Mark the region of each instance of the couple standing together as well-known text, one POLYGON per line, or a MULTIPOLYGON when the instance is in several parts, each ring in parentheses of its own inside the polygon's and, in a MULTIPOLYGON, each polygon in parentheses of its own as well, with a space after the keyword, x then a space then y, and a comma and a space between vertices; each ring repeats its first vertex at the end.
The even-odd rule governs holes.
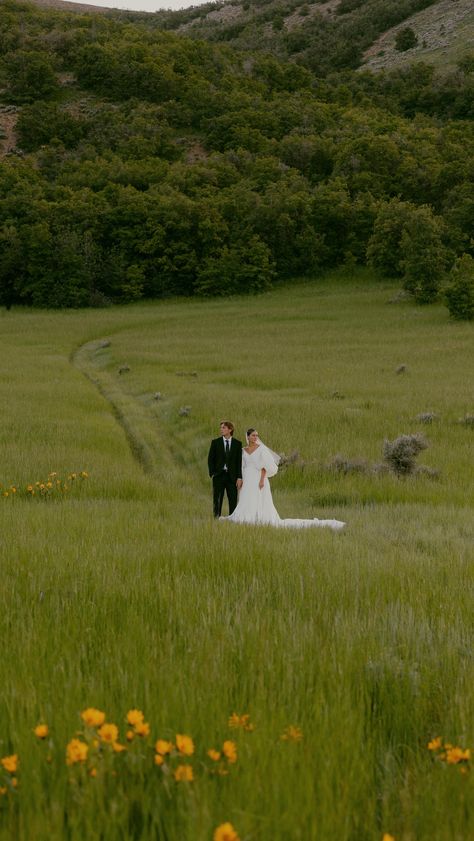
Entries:
POLYGON ((234 427, 230 421, 222 421, 220 425, 220 436, 211 442, 208 457, 209 474, 213 483, 213 503, 214 517, 238 523, 259 524, 288 527, 327 526, 335 530, 341 529, 346 524, 338 520, 298 519, 281 519, 273 503, 269 479, 277 473, 280 460, 280 456, 264 445, 255 429, 249 428, 246 435, 247 446, 242 448, 242 443, 233 437, 234 427), (222 505, 226 494, 229 505, 229 517, 221 517, 222 505))

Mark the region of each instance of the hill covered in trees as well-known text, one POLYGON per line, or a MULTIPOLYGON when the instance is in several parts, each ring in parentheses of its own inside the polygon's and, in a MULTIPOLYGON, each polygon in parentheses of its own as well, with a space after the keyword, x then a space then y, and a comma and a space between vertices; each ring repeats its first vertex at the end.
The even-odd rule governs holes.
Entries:
MULTIPOLYGON (((426 65, 379 74, 352 71, 349 57, 336 72, 328 51, 317 62, 293 55, 291 61, 261 50, 242 50, 215 42, 171 30, 170 15, 85 14, 43 9, 9 0, 0 6, 0 126, 4 132, 0 173, 0 272, 2 302, 52 306, 78 306, 180 294, 225 294, 263 290, 278 280, 320 272, 339 264, 372 263, 380 273, 398 277, 420 303, 435 298, 444 273, 460 254, 473 252, 474 194, 474 78, 468 58, 452 74, 441 74, 426 65)), ((368 9, 381 10, 385 3, 342 0, 343 18, 368 9)), ((424 4, 403 0, 408 11, 424 4)), ((181 27, 192 10, 178 13, 181 27)))
POLYGON ((176 12, 158 12, 148 24, 172 29, 188 36, 227 44, 242 50, 265 50, 283 59, 296 60, 320 75, 340 69, 355 68, 377 59, 382 65, 403 62, 415 54, 418 60, 455 42, 460 53, 469 48, 469 33, 474 36, 474 14, 470 0, 332 0, 320 0, 310 3, 305 0, 230 0, 222 3, 213 3, 176 12), (396 50, 396 35, 406 27, 413 28, 414 39, 407 57, 408 46, 396 50))

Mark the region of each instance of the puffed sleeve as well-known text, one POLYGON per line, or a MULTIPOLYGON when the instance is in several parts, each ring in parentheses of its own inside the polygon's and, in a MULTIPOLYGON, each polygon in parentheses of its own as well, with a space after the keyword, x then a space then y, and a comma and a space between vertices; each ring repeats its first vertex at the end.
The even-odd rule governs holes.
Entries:
POLYGON ((276 475, 278 471, 278 466, 275 461, 267 447, 260 445, 260 460, 259 465, 261 470, 263 467, 266 471, 267 478, 270 478, 276 475))

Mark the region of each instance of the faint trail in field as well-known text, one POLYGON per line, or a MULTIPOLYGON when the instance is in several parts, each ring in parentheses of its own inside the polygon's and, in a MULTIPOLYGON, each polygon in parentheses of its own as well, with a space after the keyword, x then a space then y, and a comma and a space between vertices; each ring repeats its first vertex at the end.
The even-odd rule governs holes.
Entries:
POLYGON ((176 473, 177 464, 168 447, 163 444, 156 420, 145 406, 131 396, 126 394, 118 385, 114 377, 100 366, 101 359, 100 354, 107 349, 108 343, 102 339, 88 342, 77 349, 71 356, 71 363, 82 372, 97 389, 110 406, 117 422, 124 432, 132 454, 146 475, 161 476, 171 469, 176 473))

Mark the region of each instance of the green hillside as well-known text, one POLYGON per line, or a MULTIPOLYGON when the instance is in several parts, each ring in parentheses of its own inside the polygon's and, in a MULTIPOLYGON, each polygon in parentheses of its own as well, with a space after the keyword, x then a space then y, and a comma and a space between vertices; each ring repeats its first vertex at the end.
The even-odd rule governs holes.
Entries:
POLYGON ((423 61, 438 67, 446 72, 453 69, 468 56, 472 58, 474 47, 474 10, 470 0, 440 0, 436 4, 410 17, 401 24, 382 34, 364 54, 364 65, 374 70, 405 66, 411 63, 423 61), (403 52, 396 48, 397 34, 405 27, 412 29, 417 39, 416 46, 403 52))
POLYGON ((1 300, 7 305, 85 306, 177 295, 221 295, 264 291, 276 283, 307 275, 320 276, 336 265, 369 264, 400 282, 419 304, 435 300, 456 257, 472 251, 472 191, 474 148, 474 80, 468 68, 450 75, 438 75, 428 67, 383 75, 345 70, 322 79, 307 67, 260 52, 247 53, 219 44, 190 39, 149 25, 149 17, 133 21, 114 15, 81 15, 10 2, 0 6, 2 163, 0 169, 0 254, 1 300))
POLYGON ((245 0, 231 0, 231 2, 211 4, 171 13, 158 12, 155 17, 160 26, 164 25, 189 36, 226 43, 243 50, 262 49, 284 58, 297 60, 320 75, 344 68, 355 68, 368 60, 371 66, 377 67, 408 64, 414 59, 431 60, 432 56, 447 50, 455 63, 472 50, 472 4, 467 0, 400 0, 388 3, 383 0, 332 0, 315 3, 307 3, 300 0, 245 0), (395 37, 399 29, 410 25, 419 36, 419 47, 408 55, 393 48, 395 37), (387 56, 382 62, 381 51, 387 56))

